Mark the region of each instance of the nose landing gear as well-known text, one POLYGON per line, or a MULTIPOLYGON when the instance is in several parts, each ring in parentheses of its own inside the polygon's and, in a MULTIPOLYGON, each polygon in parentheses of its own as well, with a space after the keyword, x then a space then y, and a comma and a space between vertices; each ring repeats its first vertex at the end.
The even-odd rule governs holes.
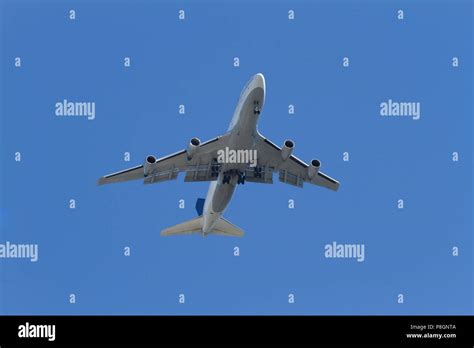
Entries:
POLYGON ((255 114, 253 115, 260 115, 261 109, 260 104, 259 106, 259 101, 255 100, 253 103, 254 107, 253 113, 255 114))

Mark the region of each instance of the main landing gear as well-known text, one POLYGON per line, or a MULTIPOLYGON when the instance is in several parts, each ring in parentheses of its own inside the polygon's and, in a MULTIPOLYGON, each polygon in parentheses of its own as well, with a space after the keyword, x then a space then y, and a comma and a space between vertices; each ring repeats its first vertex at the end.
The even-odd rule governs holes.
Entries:
POLYGON ((237 184, 245 184, 246 176, 245 178, 245 173, 240 171, 235 171, 232 170, 225 172, 223 175, 222 183, 225 184, 230 184, 230 181, 233 175, 237 175, 237 184))
POLYGON ((245 178, 245 173, 240 172, 238 175, 238 179, 237 183, 239 184, 243 184, 241 185, 245 184, 245 182, 246 176, 245 178))
POLYGON ((213 158, 212 160, 211 167, 211 177, 213 178, 217 178, 219 174, 219 165, 217 161, 217 158, 213 158))
POLYGON ((225 174, 223 175, 223 179, 222 183, 225 184, 229 184, 230 182, 231 176, 227 174, 225 174))

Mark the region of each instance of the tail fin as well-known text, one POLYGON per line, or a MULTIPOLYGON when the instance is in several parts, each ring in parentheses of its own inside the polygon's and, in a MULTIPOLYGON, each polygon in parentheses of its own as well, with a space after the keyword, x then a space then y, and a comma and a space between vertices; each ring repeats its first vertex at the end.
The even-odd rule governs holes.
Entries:
POLYGON ((195 206, 198 216, 204 215, 203 214, 203 212, 205 200, 204 198, 198 198, 196 202, 195 206))
MULTIPOLYGON (((196 233, 202 233, 203 216, 198 216, 196 218, 168 228, 162 231, 161 234, 163 236, 180 235, 186 235, 196 233)), ((241 237, 244 235, 244 231, 223 218, 219 218, 216 222, 213 228, 209 233, 210 234, 241 237)))

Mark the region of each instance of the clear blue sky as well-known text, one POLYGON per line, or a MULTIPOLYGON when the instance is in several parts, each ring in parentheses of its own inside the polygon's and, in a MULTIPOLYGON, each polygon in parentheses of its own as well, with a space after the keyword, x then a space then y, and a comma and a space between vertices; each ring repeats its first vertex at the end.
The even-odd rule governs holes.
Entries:
POLYGON ((1 209, 0 242, 39 244, 39 261, 0 259, 0 314, 473 314, 472 207, 472 1, 271 2, 267 1, 198 2, 104 1, 1 1, 1 209), (338 193, 307 185, 302 190, 276 181, 273 185, 247 184, 238 188, 225 216, 247 232, 243 239, 197 236, 160 238, 161 229, 194 217, 194 201, 207 193, 208 183, 183 183, 183 176, 172 182, 147 186, 137 182, 97 187, 99 176, 142 163, 147 154, 162 156, 184 148, 193 135, 206 140, 226 131, 243 85, 257 71, 266 75, 267 99, 258 125, 261 132, 279 145, 288 137, 296 142, 295 154, 305 160, 320 158, 323 171, 341 181, 338 193), (381 117, 379 104, 387 100, 421 102, 421 120, 381 117), (63 100, 96 102, 96 119, 55 117, 55 103, 63 100), (324 258, 324 246, 331 242, 365 244, 365 261, 324 258), (178 9, 186 10, 186 21, 178 21, 178 9), (398 8, 406 11, 403 22, 396 19, 398 8), (76 21, 68 20, 68 10, 76 9, 76 21), (131 68, 123 68, 123 58, 131 57, 131 68), (350 68, 342 68, 342 58, 350 57, 350 68), (186 105, 186 115, 178 115, 178 104, 186 105), (288 9, 295 10, 295 21, 287 20, 288 9), (21 57, 22 68, 14 68, 14 57, 21 57), (125 246, 131 246, 131 257, 122 256, 125 246), (404 199, 405 209, 397 210, 397 199, 404 199), (186 295, 185 305, 177 303, 180 292, 186 295), (452 68, 452 57, 459 57, 459 68, 452 68), (295 104, 295 115, 288 115, 288 104, 295 104), (131 162, 122 161, 125 151, 131 152, 131 162), (76 294, 76 304, 67 303, 70 293, 76 294), (186 209, 178 209, 178 199, 185 199, 186 209), (288 293, 295 294, 296 303, 288 304, 288 293), (76 199, 76 210, 69 209, 69 199, 76 199), (288 209, 288 199, 295 199, 295 210, 288 209), (240 68, 232 67, 235 56, 240 57, 240 68), (350 152, 350 162, 343 162, 342 153, 350 152), (23 155, 20 163, 13 159, 17 150, 23 155), (452 152, 459 152, 459 162, 452 162, 452 152), (233 247, 240 246, 240 257, 233 256, 233 247), (453 245, 459 247, 459 257, 452 256, 453 245), (397 304, 399 293, 404 294, 405 303, 397 304))

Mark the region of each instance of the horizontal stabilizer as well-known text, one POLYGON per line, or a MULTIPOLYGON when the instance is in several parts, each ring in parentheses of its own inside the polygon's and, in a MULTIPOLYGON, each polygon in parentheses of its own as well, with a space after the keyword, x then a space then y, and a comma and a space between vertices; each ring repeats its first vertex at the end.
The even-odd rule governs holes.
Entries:
POLYGON ((230 236, 242 237, 244 235, 244 231, 238 227, 234 225, 225 219, 223 218, 218 219, 218 220, 210 233, 210 234, 214 234, 230 236))
MULTIPOLYGON (((197 218, 190 220, 168 228, 162 231, 161 234, 162 236, 183 235, 188 235, 196 233, 202 233, 203 216, 198 216, 197 218)), ((209 233, 210 234, 241 237, 244 235, 244 231, 223 218, 219 218, 212 229, 209 233)))
POLYGON ((191 234, 199 232, 203 231, 202 230, 202 224, 203 218, 204 217, 200 216, 198 217, 193 219, 173 226, 161 231, 161 236, 180 235, 191 234))

